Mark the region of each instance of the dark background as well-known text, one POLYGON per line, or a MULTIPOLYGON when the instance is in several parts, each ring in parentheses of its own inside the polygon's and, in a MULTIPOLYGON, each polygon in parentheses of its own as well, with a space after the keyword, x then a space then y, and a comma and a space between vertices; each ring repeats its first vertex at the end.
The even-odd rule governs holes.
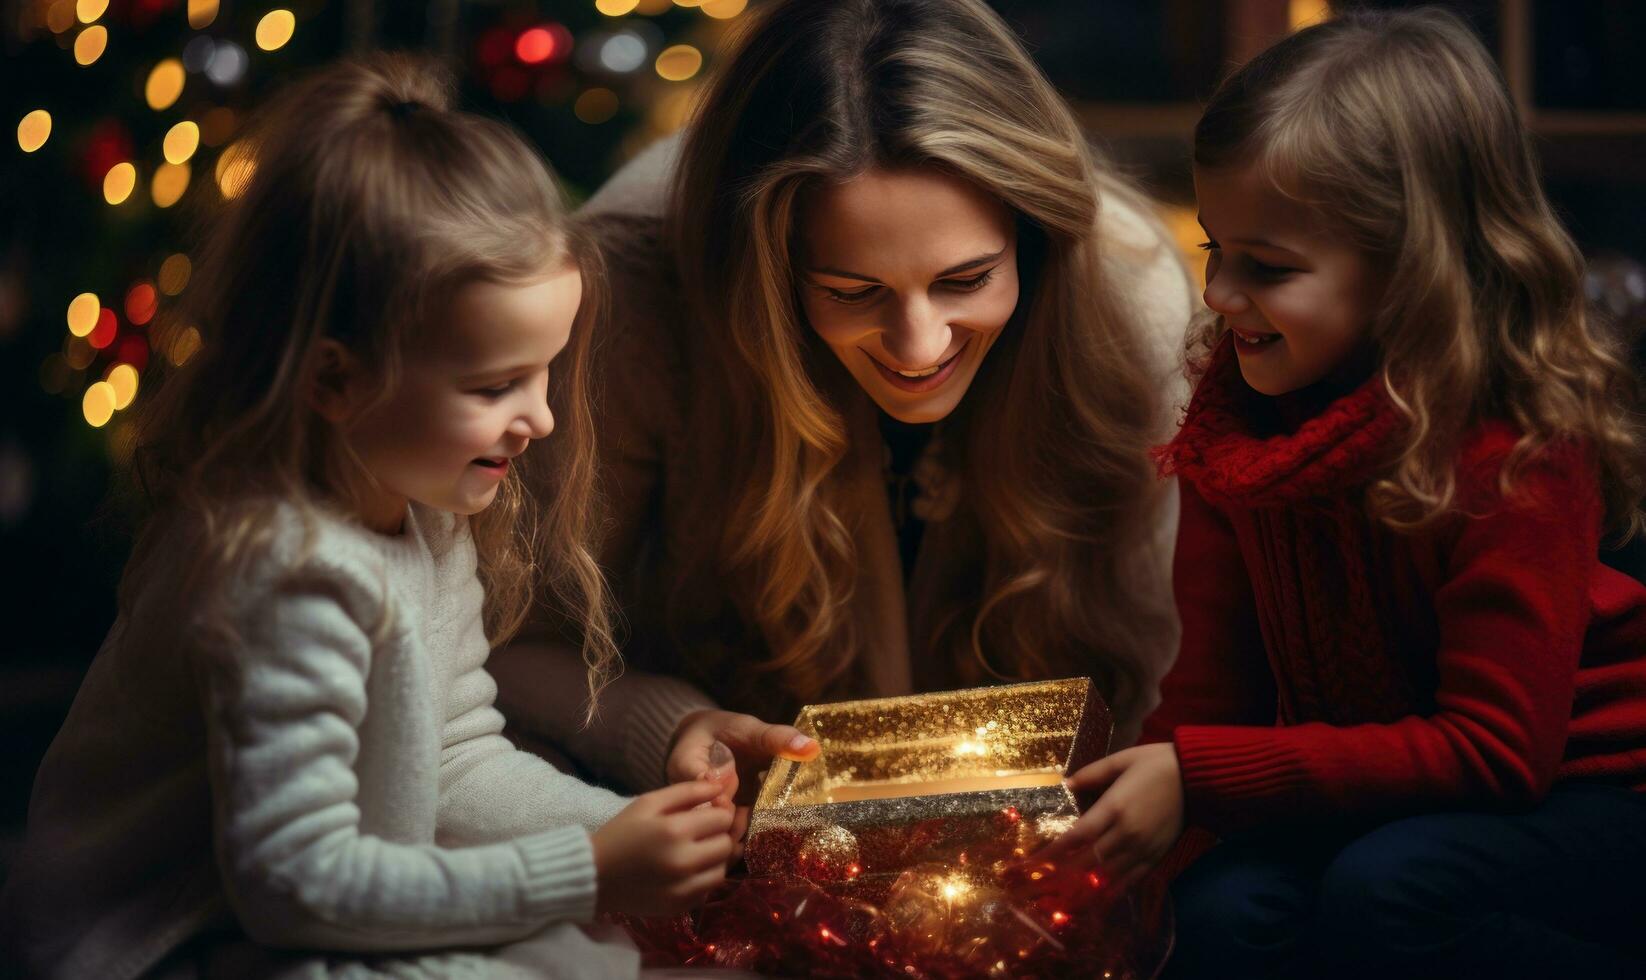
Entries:
MULTIPOLYGON (((446 55, 458 65, 466 107, 506 119, 529 135, 579 199, 642 146, 679 126, 702 77, 665 81, 653 64, 664 48, 687 43, 702 53, 705 73, 742 14, 740 0, 711 0, 707 11, 659 0, 440 0, 411 3, 303 0, 288 4, 297 26, 288 44, 266 52, 253 43, 259 20, 278 3, 223 3, 209 23, 190 27, 187 0, 84 0, 91 25, 77 22, 74 0, 0 0, 0 119, 11 128, 36 108, 50 111, 53 127, 45 146, 26 154, 10 128, 0 143, 0 879, 20 833, 31 778, 114 614, 114 591, 133 531, 110 492, 121 485, 132 433, 122 412, 100 428, 89 425, 81 399, 116 361, 166 356, 173 339, 151 335, 124 310, 132 286, 155 283, 164 258, 189 249, 191 224, 222 201, 212 170, 246 111, 285 77, 355 49, 411 47, 446 55), (175 123, 222 109, 191 163, 191 185, 176 206, 160 208, 149 191, 165 132, 175 123), (68 334, 65 316, 70 299, 89 290, 114 312, 117 340, 99 351, 68 334), (170 57, 221 70, 189 71, 179 100, 157 112, 145 103, 145 83, 153 66, 170 57), (119 206, 104 200, 103 174, 121 160, 137 165, 137 189, 119 206), (77 65, 73 45, 83 30, 105 27, 107 49, 89 65, 77 65), (551 42, 534 53, 520 38, 534 29, 551 42)), ((1646 82, 1634 60, 1646 33, 1646 5, 1620 0, 1470 0, 1444 4, 1464 15, 1498 56, 1536 134, 1549 191, 1592 263, 1591 299, 1637 346, 1646 315, 1646 82)), ((994 0, 1077 111, 1091 136, 1162 202, 1162 213, 1196 264, 1187 145, 1198 107, 1227 68, 1328 9, 1319 0, 994 0)), ((1646 563, 1640 544, 1604 557, 1642 577, 1646 563)))

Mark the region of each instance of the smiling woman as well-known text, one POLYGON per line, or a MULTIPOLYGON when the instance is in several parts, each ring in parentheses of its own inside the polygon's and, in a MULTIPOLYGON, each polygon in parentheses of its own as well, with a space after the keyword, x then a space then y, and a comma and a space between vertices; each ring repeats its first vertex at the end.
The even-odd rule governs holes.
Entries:
POLYGON ((682 143, 650 151, 584 209, 607 252, 615 287, 601 417, 606 494, 615 518, 603 552, 629 626, 626 674, 602 697, 603 717, 579 730, 574 660, 544 623, 491 662, 516 727, 547 739, 611 781, 638 788, 701 773, 717 739, 733 748, 743 784, 774 754, 814 750, 785 721, 801 703, 1075 675, 1093 675, 1118 712, 1122 742, 1132 737, 1176 646, 1167 567, 1176 511, 1145 450, 1166 433, 1192 286, 1144 204, 1092 154, 1068 109, 1003 22, 981 0, 780 0, 763 8, 725 60, 682 143))

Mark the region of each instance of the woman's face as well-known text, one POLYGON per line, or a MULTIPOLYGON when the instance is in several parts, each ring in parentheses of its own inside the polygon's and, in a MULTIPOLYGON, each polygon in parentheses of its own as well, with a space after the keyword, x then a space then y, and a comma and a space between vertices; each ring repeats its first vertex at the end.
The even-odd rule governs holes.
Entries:
POLYGON ((930 169, 896 170, 874 169, 846 183, 821 185, 808 194, 801 210, 800 251, 795 257, 803 309, 809 323, 874 401, 892 417, 910 423, 935 422, 952 412, 972 382, 981 363, 1016 308, 1019 292, 1014 219, 1010 211, 999 201, 963 179, 930 169))

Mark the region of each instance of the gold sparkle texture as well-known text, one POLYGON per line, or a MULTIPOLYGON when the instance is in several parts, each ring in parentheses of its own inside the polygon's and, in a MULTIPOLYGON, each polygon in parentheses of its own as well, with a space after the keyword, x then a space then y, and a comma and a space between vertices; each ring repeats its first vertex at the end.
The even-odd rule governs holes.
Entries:
POLYGON ((764 781, 752 812, 745 858, 755 874, 803 874, 821 882, 842 880, 836 869, 846 849, 819 847, 825 840, 850 838, 855 844, 853 879, 884 879, 923 862, 993 861, 1011 857, 1037 844, 1045 833, 1065 828, 1080 811, 1062 777, 1107 753, 1113 729, 1112 715, 1089 679, 1081 678, 810 706, 801 711, 794 726, 818 741, 823 751, 811 762, 776 761, 764 781))

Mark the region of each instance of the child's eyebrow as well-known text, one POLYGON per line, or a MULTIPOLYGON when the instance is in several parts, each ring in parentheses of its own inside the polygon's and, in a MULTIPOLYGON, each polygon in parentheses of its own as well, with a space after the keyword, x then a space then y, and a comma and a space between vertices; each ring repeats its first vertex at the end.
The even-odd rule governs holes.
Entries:
POLYGON ((508 365, 501 365, 497 367, 467 374, 460 377, 460 383, 468 383, 522 373, 528 373, 538 369, 543 366, 534 362, 508 365))

